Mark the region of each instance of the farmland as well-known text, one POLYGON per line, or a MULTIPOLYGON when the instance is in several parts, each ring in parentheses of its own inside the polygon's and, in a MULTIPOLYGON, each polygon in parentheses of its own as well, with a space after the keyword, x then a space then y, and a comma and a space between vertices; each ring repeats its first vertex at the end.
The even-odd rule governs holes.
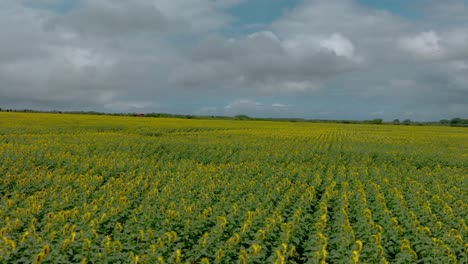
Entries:
POLYGON ((468 263, 468 132, 467 128, 378 125, 356 125, 311 123, 175 119, 46 114, 0 113, 0 263, 120 263, 449 263, 468 263))

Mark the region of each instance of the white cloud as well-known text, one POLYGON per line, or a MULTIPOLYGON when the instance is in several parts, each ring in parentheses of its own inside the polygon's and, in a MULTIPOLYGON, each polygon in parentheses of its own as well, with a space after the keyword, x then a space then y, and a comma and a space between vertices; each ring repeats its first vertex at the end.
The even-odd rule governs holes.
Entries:
POLYGON ((186 63, 171 74, 170 81, 176 85, 191 86, 198 86, 207 89, 214 86, 220 89, 236 89, 241 94, 293 94, 318 91, 322 86, 322 82, 327 79, 346 71, 351 71, 361 67, 362 59, 356 55, 354 47, 350 40, 337 33, 326 36, 318 34, 314 35, 291 35, 286 38, 268 30, 253 33, 243 37, 226 39, 221 37, 210 38, 199 44, 192 52, 191 56, 192 60, 186 63))
MULTIPOLYGON (((255 116, 266 117, 271 115, 285 117, 291 117, 292 110, 293 106, 280 103, 276 103, 268 104, 249 99, 239 99, 231 102, 225 106, 222 113, 230 116, 242 114, 252 114, 255 116)), ((211 108, 210 111, 219 112, 219 110, 215 108, 211 108)))
POLYGON ((263 83, 261 89, 265 91, 277 93, 284 93, 288 94, 293 93, 301 93, 318 91, 321 87, 319 83, 318 82, 306 81, 293 81, 289 80, 291 81, 275 81, 271 82, 263 83))
POLYGON ((155 103, 151 102, 131 101, 114 101, 104 104, 104 108, 105 108, 111 111, 137 111, 151 106, 155 103))
POLYGON ((436 32, 432 31, 422 32, 415 36, 401 38, 399 41, 400 48, 409 53, 417 57, 425 59, 437 59, 442 58, 445 54, 445 50, 441 44, 441 39, 436 32))
POLYGON ((272 107, 282 108, 286 108, 289 106, 285 104, 275 103, 271 105, 273 106, 272 107))
POLYGON ((315 54, 320 50, 319 45, 320 41, 317 36, 311 35, 298 35, 285 39, 282 44, 282 45, 286 52, 291 55, 294 59, 299 60, 307 59, 309 57, 313 54, 315 54))
POLYGON ((400 49, 412 55, 418 59, 438 61, 445 61, 468 57, 468 30, 464 29, 449 29, 439 33, 432 31, 422 32, 412 36, 407 36, 400 38, 398 44, 400 49))
MULTIPOLYGON (((266 31, 261 31, 250 34, 246 37, 249 39, 264 38, 265 38, 272 41, 277 43, 281 43, 281 41, 272 31, 268 31, 268 30, 266 31)), ((235 42, 235 39, 231 39, 231 41, 235 42)))
POLYGON ((336 33, 330 37, 326 39, 321 40, 320 43, 321 47, 333 52, 338 56, 343 56, 349 59, 351 59, 354 55, 354 47, 352 43, 347 39, 340 34, 336 33))
POLYGON ((77 47, 50 47, 50 52, 60 59, 64 60, 76 69, 81 70, 85 68, 94 68, 98 70, 105 70, 112 67, 116 63, 114 59, 106 56, 98 52, 83 48, 77 47))

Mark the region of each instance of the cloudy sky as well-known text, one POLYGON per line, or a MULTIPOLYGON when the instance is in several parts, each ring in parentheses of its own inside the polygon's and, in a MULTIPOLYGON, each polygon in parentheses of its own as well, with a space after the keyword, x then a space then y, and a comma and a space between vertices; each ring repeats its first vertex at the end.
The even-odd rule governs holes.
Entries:
POLYGON ((433 120, 455 117, 468 117, 468 0, 226 0, 0 0, 0 108, 29 108, 41 110, 90 110, 110 112, 161 112, 210 115, 231 115, 244 114, 260 117, 294 117, 326 119, 392 119, 433 120))

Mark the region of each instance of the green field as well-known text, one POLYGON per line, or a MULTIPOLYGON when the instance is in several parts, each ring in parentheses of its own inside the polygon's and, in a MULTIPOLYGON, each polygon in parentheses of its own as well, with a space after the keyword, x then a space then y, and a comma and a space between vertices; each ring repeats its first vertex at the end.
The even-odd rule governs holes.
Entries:
POLYGON ((0 263, 309 263, 468 263, 468 129, 451 127, 333 124, 220 120, 202 120, 49 114, 0 113, 0 263))

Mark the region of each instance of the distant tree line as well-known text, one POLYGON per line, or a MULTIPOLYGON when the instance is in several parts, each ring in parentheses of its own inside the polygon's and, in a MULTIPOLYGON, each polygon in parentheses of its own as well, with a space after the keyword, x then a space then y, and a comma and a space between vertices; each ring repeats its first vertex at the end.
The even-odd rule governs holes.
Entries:
POLYGON ((405 119, 402 121, 395 119, 390 122, 386 122, 382 119, 379 118, 370 120, 339 120, 317 119, 289 118, 263 118, 251 117, 243 114, 234 116, 204 115, 176 114, 164 113, 109 113, 93 111, 61 111, 55 110, 47 111, 43 111, 28 109, 4 109, 0 108, 0 112, 14 112, 37 113, 73 114, 90 115, 128 116, 139 117, 168 118, 197 119, 212 119, 233 120, 272 121, 295 122, 331 123, 354 124, 376 124, 411 125, 436 125, 453 126, 468 127, 468 119, 458 117, 450 119, 443 119, 439 121, 425 122, 413 121, 409 119, 405 119))
POLYGON ((448 124, 457 126, 458 125, 463 126, 467 126, 468 124, 468 119, 464 119, 460 118, 456 117, 458 118, 453 118, 450 120, 445 120, 447 119, 440 120, 440 123, 443 124, 447 125, 448 124))
POLYGON ((392 124, 399 125, 440 125, 459 126, 468 126, 468 119, 459 118, 457 117, 458 118, 447 119, 443 119, 437 122, 421 122, 413 121, 409 119, 406 119, 401 122, 397 119, 393 120, 392 124))

